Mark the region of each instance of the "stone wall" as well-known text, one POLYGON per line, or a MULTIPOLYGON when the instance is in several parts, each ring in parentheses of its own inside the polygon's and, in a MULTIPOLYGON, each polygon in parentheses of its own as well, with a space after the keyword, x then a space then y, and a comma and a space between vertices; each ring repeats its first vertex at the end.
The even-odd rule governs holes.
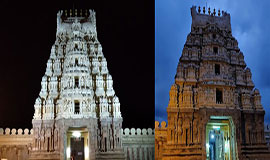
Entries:
MULTIPOLYGON (((154 149, 155 145, 154 140, 154 132, 151 128, 147 129, 133 129, 135 128, 130 129, 126 128, 121 130, 122 136, 122 143, 125 154, 127 160, 139 160, 143 159, 148 160, 154 160, 154 149)), ((4 129, 0 128, 0 159, 7 159, 11 160, 15 159, 20 160, 25 160, 29 159, 29 151, 32 147, 31 144, 33 140, 33 130, 25 129, 24 130, 20 129, 16 130, 17 129, 12 129, 12 130, 8 128, 4 129)))
POLYGON ((157 121, 155 121, 155 159, 162 159, 162 155, 164 146, 167 142, 167 125, 165 121, 163 121, 160 123, 157 121))
POLYGON ((122 130, 122 143, 125 154, 127 158, 127 160, 143 160, 141 159, 149 160, 153 160, 154 158, 155 141, 154 138, 154 130, 150 129, 152 128, 144 129, 133 129, 135 128, 130 129, 126 128, 127 129, 122 130))
POLYGON ((20 129, 16 130, 17 129, 12 129, 6 128, 5 130, 2 128, 0 128, 0 159, 17 160, 27 160, 29 156, 29 151, 28 151, 31 146, 32 138, 32 128, 29 132, 29 129, 23 129, 25 130, 20 129))

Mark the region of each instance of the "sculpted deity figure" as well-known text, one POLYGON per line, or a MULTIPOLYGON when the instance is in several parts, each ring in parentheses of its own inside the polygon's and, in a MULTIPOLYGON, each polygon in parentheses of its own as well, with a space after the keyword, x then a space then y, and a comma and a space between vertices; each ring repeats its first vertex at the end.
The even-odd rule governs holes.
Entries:
POLYGON ((42 102, 40 97, 38 97, 35 102, 35 107, 34 105, 35 108, 34 119, 41 119, 41 110, 42 102))
POLYGON ((63 57, 63 50, 61 46, 59 46, 58 49, 57 54, 58 52, 58 57, 63 57))
POLYGON ((92 69, 92 73, 95 74, 99 73, 99 63, 97 58, 95 56, 92 60, 92 64, 93 68, 92 69))
POLYGON ((94 115, 95 113, 95 103, 92 101, 91 100, 90 107, 90 113, 91 111, 94 115))
POLYGON ((70 77, 68 77, 68 87, 71 88, 73 84, 72 83, 72 78, 70 77))
POLYGON ((107 75, 107 81, 106 79, 107 86, 107 90, 106 93, 108 97, 109 95, 109 97, 114 95, 115 93, 113 89, 113 81, 111 75, 107 75))
POLYGON ((59 144, 58 140, 59 136, 58 138, 58 131, 56 128, 54 131, 54 150, 58 150, 58 142, 59 144))
POLYGON ((80 87, 84 87, 85 86, 84 81, 85 83, 85 79, 84 76, 81 76, 80 79, 80 84, 79 82, 80 86, 80 87))
POLYGON ((57 77, 54 76, 50 78, 52 79, 49 81, 49 91, 52 92, 57 92, 57 86, 58 80, 57 82, 57 77))
POLYGON ((87 66, 88 68, 89 64, 89 59, 86 57, 84 57, 84 62, 85 66, 87 66))
POLYGON ((60 59, 56 59, 56 61, 54 65, 55 70, 59 72, 61 71, 61 64, 60 59))
POLYGON ((68 101, 70 102, 70 106, 68 107, 72 110, 71 111, 70 113, 74 113, 74 106, 73 108, 74 104, 73 101, 68 101))
POLYGON ((42 79, 41 86, 41 90, 42 92, 46 92, 47 90, 47 76, 43 76, 42 79))
POLYGON ((114 117, 118 118, 121 117, 120 107, 120 103, 118 97, 116 96, 115 95, 113 99, 113 103, 114 113, 113 111, 114 117))
POLYGON ((84 99, 82 102, 82 110, 85 110, 87 105, 87 103, 84 99))
POLYGON ((108 103, 107 98, 103 98, 102 96, 100 105, 101 111, 100 115, 101 114, 100 116, 103 117, 101 118, 108 117, 109 116, 108 107, 108 103))
POLYGON ((107 64, 107 62, 103 60, 101 63, 101 73, 104 74, 108 73, 107 64))
POLYGON ((104 153, 105 149, 105 142, 106 144, 105 140, 106 142, 106 138, 104 134, 105 133, 101 133, 101 151, 103 151, 104 153))
POLYGON ((195 118, 193 122, 193 135, 194 133, 193 138, 193 143, 197 144, 195 143, 197 143, 199 138, 198 139, 199 134, 198 136, 198 131, 199 123, 197 118, 195 118))
POLYGON ((65 88, 69 87, 69 81, 68 77, 65 76, 63 79, 63 82, 65 86, 65 88))
POLYGON ((40 148, 41 150, 45 150, 45 132, 43 128, 41 129, 40 138, 41 136, 40 145, 41 147, 40 148))
POLYGON ((194 100, 195 102, 193 103, 198 104, 199 97, 198 96, 198 89, 194 89, 194 96, 195 96, 194 100))
POLYGON ((97 78, 97 87, 99 88, 103 88, 103 79, 101 75, 98 75, 97 78))
POLYGON ((39 142, 40 144, 39 137, 39 128, 34 128, 34 144, 33 149, 35 150, 39 150, 40 149, 39 146, 40 148, 39 142))
POLYGON ((51 49, 50 59, 51 58, 55 58, 56 57, 55 52, 55 45, 53 45, 51 49))
POLYGON ((105 98, 101 97, 99 98, 100 110, 101 114, 103 111, 103 107, 104 99, 105 98))
POLYGON ((173 127, 171 141, 172 139, 173 143, 176 143, 178 141, 179 142, 177 138, 179 137, 179 133, 178 130, 179 130, 177 125, 174 125, 173 127))
POLYGON ((181 117, 179 117, 179 120, 180 124, 179 122, 180 131, 180 135, 181 139, 180 137, 181 141, 181 142, 179 143, 184 144, 185 141, 183 133, 184 133, 183 124, 183 118, 181 117))
POLYGON ((104 84, 103 77, 101 75, 97 75, 96 78, 96 95, 99 96, 105 96, 104 88, 104 84))
POLYGON ((86 82, 86 86, 90 88, 92 88, 92 76, 86 76, 85 80, 86 82))
POLYGON ((52 60, 50 58, 47 63, 47 69, 51 70, 52 68, 52 60))
POLYGON ((66 78, 64 77, 61 78, 61 83, 59 84, 61 84, 60 88, 62 89, 66 88, 66 78))
POLYGON ((47 128, 46 130, 45 137, 45 149, 47 150, 51 150, 51 144, 52 146, 51 141, 51 128, 47 128))

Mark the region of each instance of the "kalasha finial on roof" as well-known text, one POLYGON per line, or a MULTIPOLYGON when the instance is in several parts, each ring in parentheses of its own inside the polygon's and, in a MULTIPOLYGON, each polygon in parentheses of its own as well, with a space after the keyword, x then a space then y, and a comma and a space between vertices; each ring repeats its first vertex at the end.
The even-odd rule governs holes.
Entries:
POLYGON ((72 17, 72 9, 70 9, 70 17, 72 17))
POLYGON ((85 13, 86 18, 88 15, 88 10, 86 8, 85 13))
POLYGON ((200 5, 198 8, 198 11, 200 14, 201 10, 200 5))
POLYGON ((77 9, 75 9, 75 16, 77 16, 77 9))
POLYGON ((209 8, 205 6, 204 8, 203 6, 203 13, 199 13, 199 9, 201 10, 201 7, 199 8, 196 8, 196 6, 192 6, 191 9, 192 22, 192 26, 198 26, 203 25, 210 24, 214 23, 218 25, 219 27, 224 28, 230 31, 231 31, 230 16, 231 15, 219 9, 213 8, 213 10, 212 12, 210 6, 209 8), (205 13, 205 10, 207 10, 208 13, 205 13), (222 15, 221 13, 222 11, 222 15))

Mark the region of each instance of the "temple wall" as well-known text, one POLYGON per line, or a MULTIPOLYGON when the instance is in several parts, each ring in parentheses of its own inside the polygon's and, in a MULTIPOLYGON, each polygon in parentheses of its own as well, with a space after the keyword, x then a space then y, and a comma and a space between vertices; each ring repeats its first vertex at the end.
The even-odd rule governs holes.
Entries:
POLYGON ((5 130, 2 128, 0 128, 0 160, 27 160, 29 156, 29 151, 28 151, 31 146, 32 138, 32 130, 27 129, 21 130, 23 129, 17 129, 19 130, 14 129, 10 130, 11 129, 7 128, 5 130))
POLYGON ((155 158, 156 160, 158 159, 162 159, 162 154, 164 146, 167 142, 167 125, 165 121, 163 121, 160 123, 157 121, 155 121, 155 158))
POLYGON ((127 160, 139 160, 143 159, 148 160, 153 160, 154 158, 155 141, 154 132, 151 128, 147 129, 133 129, 135 128, 130 129, 126 128, 127 129, 122 130, 122 144, 127 160))
MULTIPOLYGON (((6 160, 4 159, 13 160, 29 160, 29 151, 32 146, 31 145, 33 138, 33 131, 28 129, 23 129, 25 130, 20 129, 16 130, 17 129, 12 129, 12 130, 8 128, 4 129, 0 128, 0 160, 6 160)), ((151 129, 133 129, 135 128, 130 129, 126 128, 121 130, 122 132, 122 144, 127 160, 141 160, 139 159, 153 160, 154 158, 155 141, 154 140, 154 131, 151 129)))

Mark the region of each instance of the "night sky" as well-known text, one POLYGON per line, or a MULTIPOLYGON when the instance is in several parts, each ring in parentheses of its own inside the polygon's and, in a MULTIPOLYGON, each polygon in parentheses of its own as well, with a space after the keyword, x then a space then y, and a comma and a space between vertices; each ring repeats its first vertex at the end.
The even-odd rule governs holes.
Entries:
POLYGON ((174 77, 176 73, 176 68, 187 36, 191 29, 192 18, 191 20, 190 8, 194 5, 211 7, 211 12, 214 8, 226 11, 231 15, 232 34, 238 41, 240 50, 244 53, 246 65, 251 69, 253 82, 260 92, 262 97, 262 104, 266 112, 265 119, 266 123, 270 124, 270 97, 270 60, 270 22, 269 15, 270 1, 264 0, 257 1, 251 0, 200 0, 156 0, 155 23, 156 32, 155 33, 155 119, 160 121, 167 120, 167 115, 166 110, 169 99, 169 91, 171 86, 174 82, 174 77))
POLYGON ((41 88, 41 78, 45 74, 46 64, 50 54, 51 47, 54 43, 56 38, 56 15, 59 9, 94 9, 96 13, 98 39, 102 46, 104 55, 107 59, 109 72, 112 76, 114 83, 114 88, 121 104, 121 110, 123 118, 123 128, 145 128, 154 127, 154 82, 154 39, 154 2, 150 1, 119 1, 97 0, 96 2, 90 0, 86 1, 35 1, 31 2, 23 1, 15 2, 5 1, 1 1, 0 10, 1 17, 0 34, 1 34, 0 69, 1 76, 0 81, 0 128, 32 128, 32 119, 34 112, 34 106, 35 100, 38 96, 41 88))

